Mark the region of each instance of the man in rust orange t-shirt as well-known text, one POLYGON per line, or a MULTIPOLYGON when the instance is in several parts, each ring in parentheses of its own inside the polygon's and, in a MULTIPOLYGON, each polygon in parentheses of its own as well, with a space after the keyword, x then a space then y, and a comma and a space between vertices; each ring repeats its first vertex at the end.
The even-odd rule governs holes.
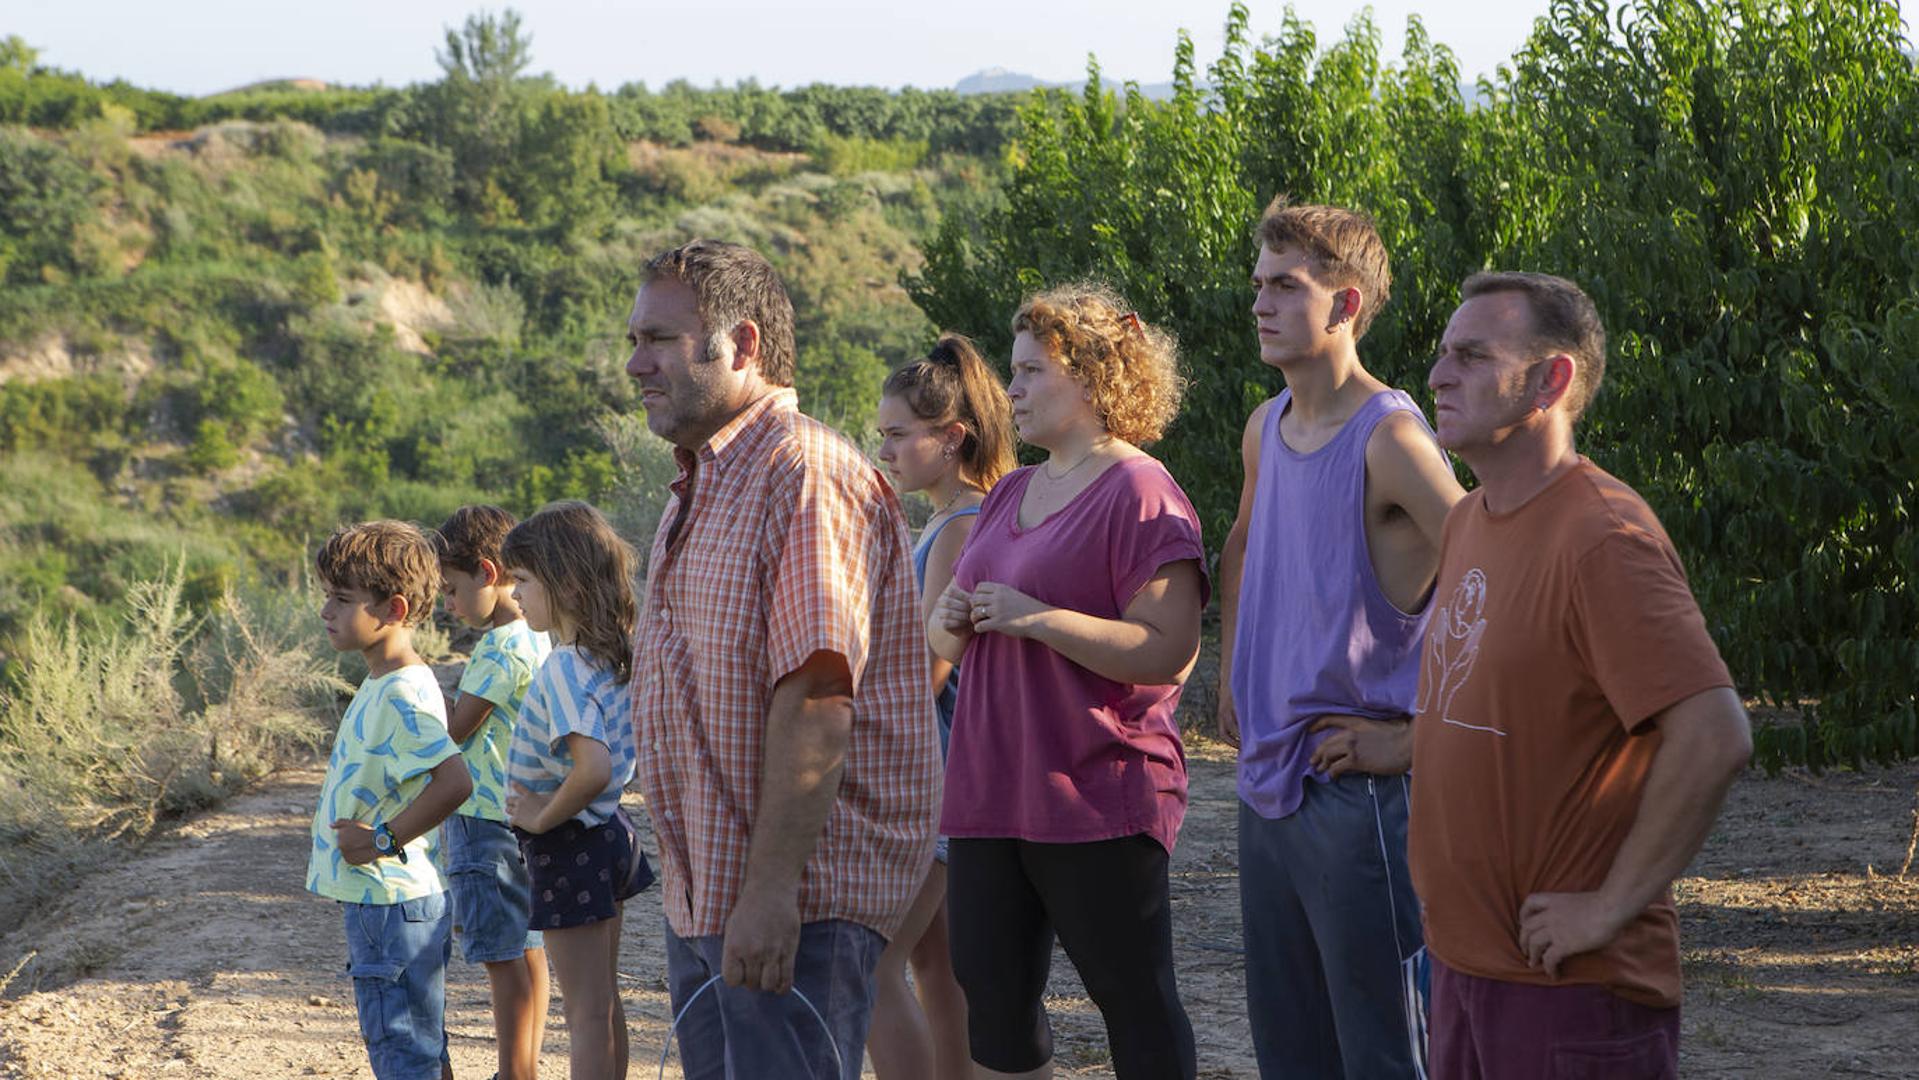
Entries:
POLYGON ((1409 856, 1434 965, 1430 1048, 1434 1078, 1676 1075, 1681 991, 1676 921, 1668 887, 1701 847, 1730 784, 1751 755, 1749 723, 1663 527, 1638 494, 1575 452, 1572 431, 1604 374, 1605 335, 1591 300, 1570 281, 1538 274, 1496 273, 1468 278, 1430 374, 1439 442, 1471 467, 1480 483, 1446 519, 1414 727, 1409 856))

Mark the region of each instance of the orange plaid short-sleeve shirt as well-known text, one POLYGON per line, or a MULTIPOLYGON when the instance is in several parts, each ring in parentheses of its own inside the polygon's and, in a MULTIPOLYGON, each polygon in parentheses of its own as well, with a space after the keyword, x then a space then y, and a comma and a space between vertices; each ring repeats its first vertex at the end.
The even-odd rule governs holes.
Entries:
POLYGON ((802 922, 844 918, 892 936, 930 862, 940 797, 941 769, 930 675, 903 513, 893 492, 855 447, 836 431, 798 412, 795 392, 783 388, 749 407, 697 451, 675 450, 681 467, 652 548, 645 606, 636 645, 632 693, 640 779, 661 848, 664 908, 674 932, 681 937, 721 935, 741 888, 761 784, 766 717, 774 685, 819 650, 844 656, 854 681, 853 718, 839 791, 801 879, 799 905, 802 922))

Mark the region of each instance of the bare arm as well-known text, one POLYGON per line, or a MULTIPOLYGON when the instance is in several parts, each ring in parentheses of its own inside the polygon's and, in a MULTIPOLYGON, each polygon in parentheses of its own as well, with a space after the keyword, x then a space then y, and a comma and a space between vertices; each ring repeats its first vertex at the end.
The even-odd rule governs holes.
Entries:
POLYGON ((509 796, 506 808, 510 823, 528 833, 542 834, 557 827, 581 812, 605 791, 612 777, 610 750, 598 739, 576 732, 569 732, 563 737, 573 764, 558 788, 549 794, 534 793, 516 785, 509 796))
POLYGON ((1216 715, 1219 738, 1236 747, 1240 742, 1240 729, 1231 689, 1231 668, 1237 624, 1237 602, 1256 490, 1261 431, 1271 404, 1270 400, 1256 408, 1248 419, 1242 434, 1241 448, 1243 480, 1236 517, 1221 552, 1218 588, 1221 621, 1219 671, 1216 715))
POLYGON ((1435 567, 1446 517, 1464 493, 1443 450, 1410 414, 1395 414, 1378 425, 1367 443, 1367 482, 1373 493, 1385 502, 1404 511, 1424 539, 1435 567))
POLYGON ((975 632, 998 632, 1039 641, 1068 659, 1105 678, 1124 683, 1155 685, 1184 681, 1198 655, 1201 579, 1196 560, 1186 559, 1163 565, 1132 599, 1119 619, 1108 619, 1045 604, 1009 586, 984 581, 972 592, 975 632))
MULTIPOLYGON (((1425 566, 1423 592, 1436 574, 1445 518, 1464 494, 1444 454, 1423 427, 1410 415, 1398 414, 1377 425, 1367 445, 1367 480, 1370 498, 1401 510, 1424 542, 1402 556, 1417 559, 1425 566)), ((1310 765, 1334 777, 1350 772, 1378 775, 1396 775, 1410 770, 1412 750, 1410 717, 1383 720, 1335 713, 1318 719, 1311 730, 1333 732, 1315 747, 1310 765)))
POLYGON ((1566 958, 1608 945, 1630 921, 1662 895, 1703 846, 1731 784, 1748 763, 1752 748, 1750 721, 1736 693, 1727 687, 1695 694, 1653 717, 1663 740, 1654 757, 1635 819, 1598 891, 1582 893, 1537 893, 1527 897, 1520 911, 1519 942, 1531 965, 1555 977, 1566 958))
MULTIPOLYGON (((949 522, 943 527, 928 553, 925 576, 922 585, 922 614, 924 622, 931 628, 939 598, 951 581, 960 552, 977 519, 973 514, 949 522)), ((933 649, 931 667, 932 691, 937 697, 956 664, 933 649)))
POLYGON ((845 657, 821 650, 775 684, 768 710, 762 756, 762 780, 747 853, 743 884, 724 931, 722 972, 728 984, 783 994, 792 986, 800 929, 798 897, 801 874, 822 832, 839 787, 853 716, 853 682, 845 657))
MULTIPOLYGON (((385 824, 400 847, 437 826, 455 811, 470 796, 472 789, 471 777, 463 758, 456 753, 437 764, 428 773, 430 781, 408 805, 385 824)), ((354 865, 364 865, 379 857, 372 843, 372 824, 344 819, 333 822, 337 845, 345 861, 354 865)))
POLYGON ((493 703, 474 693, 462 693, 457 700, 448 707, 448 732, 456 742, 464 743, 480 728, 494 707, 493 703))
POLYGON ((457 754, 442 761, 429 772, 430 781, 415 799, 387 824, 397 843, 405 844, 435 828, 462 805, 472 793, 471 775, 463 759, 457 754))

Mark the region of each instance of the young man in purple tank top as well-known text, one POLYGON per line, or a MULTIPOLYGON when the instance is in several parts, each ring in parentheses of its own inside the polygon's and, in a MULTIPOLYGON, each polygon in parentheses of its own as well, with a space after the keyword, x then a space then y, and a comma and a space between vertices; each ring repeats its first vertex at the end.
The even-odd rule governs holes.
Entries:
POLYGON ((1222 737, 1240 746, 1239 856, 1249 1018, 1262 1077, 1424 1077, 1426 968, 1417 905, 1405 866, 1410 722, 1442 524, 1462 491, 1416 404, 1365 370, 1356 345, 1390 294, 1389 259, 1369 218, 1356 212, 1325 206, 1287 206, 1281 197, 1268 208, 1257 228, 1261 246, 1252 276, 1261 361, 1281 372, 1287 387, 1250 416, 1242 440, 1245 476, 1239 510, 1221 559, 1222 651, 1219 723, 1222 737))

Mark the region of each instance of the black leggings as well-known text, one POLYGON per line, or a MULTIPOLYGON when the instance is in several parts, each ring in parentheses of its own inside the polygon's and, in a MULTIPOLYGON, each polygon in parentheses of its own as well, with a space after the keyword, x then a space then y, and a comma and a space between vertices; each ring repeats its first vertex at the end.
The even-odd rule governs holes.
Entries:
POLYGON ((1140 835, 1087 843, 1052 844, 1010 839, 951 839, 949 850, 949 936, 955 974, 967 997, 970 1052, 975 1063, 1005 1073, 1036 1069, 1052 1058, 1051 1029, 1042 1003, 1056 934, 1104 1019, 1116 1077, 1120 1080, 1191 1079, 1196 1073, 1194 1037, 1178 995, 1172 959, 1167 852, 1150 836, 1140 835))

